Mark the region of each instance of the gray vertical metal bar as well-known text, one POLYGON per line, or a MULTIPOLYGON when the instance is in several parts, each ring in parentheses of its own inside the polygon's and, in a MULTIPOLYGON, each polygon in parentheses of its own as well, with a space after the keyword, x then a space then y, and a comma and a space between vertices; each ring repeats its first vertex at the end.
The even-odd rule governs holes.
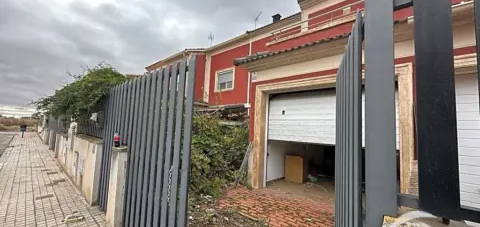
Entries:
POLYGON ((114 129, 115 111, 116 86, 112 88, 110 92, 111 97, 111 113, 109 125, 109 131, 107 137, 103 139, 107 146, 106 150, 103 151, 102 160, 103 158, 103 164, 102 162, 103 167, 101 183, 101 188, 100 195, 101 193, 100 208, 103 210, 107 209, 106 208, 106 185, 107 175, 109 171, 108 167, 109 155, 108 155, 111 148, 110 139, 111 141, 111 134, 114 129))
POLYGON ((351 35, 347 45, 348 49, 345 56, 346 62, 346 69, 347 73, 345 75, 345 109, 346 111, 344 120, 346 124, 345 129, 345 138, 344 160, 343 164, 345 177, 344 178, 344 191, 345 203, 343 204, 344 208, 344 223, 346 227, 352 225, 348 222, 351 220, 350 206, 351 200, 349 191, 350 181, 349 166, 350 168, 349 157, 349 151, 351 147, 350 126, 351 126, 350 113, 347 112, 351 110, 350 107, 350 101, 349 99, 351 95, 350 83, 351 67, 351 51, 350 53, 351 47, 351 35))
MULTIPOLYGON (((132 85, 131 81, 128 81, 127 84, 127 95, 125 98, 125 109, 124 126, 122 139, 122 143, 123 145, 127 145, 127 142, 129 137, 129 133, 130 109, 130 104, 131 106, 130 97, 132 97, 131 91, 132 93, 132 85)), ((128 165, 127 163, 127 167, 128 169, 128 165)))
POLYGON ((142 217, 141 210, 142 201, 143 183, 143 178, 145 165, 146 145, 148 115, 149 103, 151 76, 147 75, 145 77, 145 86, 143 100, 142 119, 141 131, 142 129, 141 138, 139 153, 139 164, 138 168, 139 168, 136 185, 137 189, 136 195, 135 216, 135 226, 140 226, 140 222, 142 217))
MULTIPOLYGON (((343 158, 342 162, 343 186, 342 188, 343 204, 341 204, 342 208, 343 218, 342 217, 343 226, 348 226, 348 198, 347 194, 348 188, 347 190, 348 184, 348 174, 347 169, 348 165, 347 160, 347 152, 349 144, 348 143, 348 129, 349 123, 347 118, 348 116, 348 77, 350 70, 349 66, 350 62, 349 53, 347 48, 345 55, 345 64, 344 68, 345 70, 344 78, 344 82, 343 89, 344 87, 343 108, 344 109, 343 118, 344 123, 343 130, 344 128, 343 137, 343 146, 342 152, 343 158)), ((348 43, 347 46, 348 48, 348 43)))
POLYGON ((356 22, 354 30, 355 35, 353 40, 354 44, 353 65, 353 100, 354 103, 352 112, 354 125, 353 126, 353 163, 352 167, 353 175, 353 199, 354 203, 353 212, 353 216, 354 226, 363 226, 362 193, 362 53, 363 31, 363 19, 361 14, 358 11, 356 17, 356 22))
POLYGON ((106 156, 106 170, 104 178, 104 182, 103 195, 104 196, 103 203, 103 209, 106 210, 106 206, 108 201, 108 190, 110 173, 111 161, 110 163, 111 157, 111 152, 113 145, 113 134, 118 131, 119 117, 119 111, 121 103, 120 101, 121 99, 121 85, 117 85, 114 89, 114 102, 113 123, 113 129, 110 138, 106 138, 108 143, 109 143, 109 148, 105 154, 106 156))
POLYGON ((345 226, 351 226, 351 215, 350 209, 352 200, 350 197, 350 190, 349 188, 352 182, 351 183, 349 168, 350 170, 350 156, 349 152, 351 148, 351 126, 350 111, 351 111, 350 104, 351 90, 350 83, 352 70, 351 63, 351 44, 352 36, 350 36, 347 46, 348 48, 345 58, 346 60, 346 69, 347 73, 345 75, 345 117, 344 119, 346 124, 345 131, 345 135, 344 164, 343 162, 345 176, 344 181, 345 182, 344 189, 345 205, 344 211, 345 215, 344 218, 345 222, 345 226))
POLYGON ((121 84, 123 85, 120 85, 119 94, 120 92, 119 99, 119 103, 117 125, 117 131, 119 134, 122 139, 124 135, 122 133, 122 121, 124 112, 123 111, 124 104, 125 90, 125 84, 121 84))
POLYGON ((394 55, 393 50, 394 46, 393 33, 393 1, 373 0, 365 0, 365 62, 366 73, 365 78, 366 82, 365 95, 365 127, 367 132, 365 136, 366 144, 366 226, 380 226, 384 215, 388 215, 395 216, 397 209, 397 180, 396 174, 397 168, 396 159, 395 108, 394 55))
POLYGON ((104 143, 106 143, 106 148, 103 152, 102 159, 103 159, 103 163, 102 164, 104 168, 102 172, 101 181, 101 189, 100 193, 101 195, 100 208, 105 211, 106 206, 105 202, 106 198, 105 194, 106 188, 106 182, 108 170, 108 163, 109 157, 108 155, 111 148, 110 139, 111 141, 111 134, 114 129, 115 113, 115 105, 116 91, 116 87, 113 87, 110 92, 111 104, 111 110, 109 126, 109 130, 106 138, 104 138, 104 143))
POLYGON ((339 160, 339 130, 339 118, 338 116, 340 112, 339 107, 339 95, 341 92, 340 83, 341 85, 341 72, 342 64, 344 63, 341 63, 337 72, 336 81, 336 91, 335 112, 336 117, 335 120, 335 144, 336 142, 335 149, 335 166, 334 179, 336 179, 335 182, 334 186, 335 194, 335 223, 338 223, 338 219, 339 211, 338 212, 339 204, 338 194, 339 190, 338 182, 339 172, 338 166, 339 160))
POLYGON ((105 160, 106 160, 105 156, 107 156, 105 154, 108 149, 108 144, 105 140, 109 137, 109 133, 111 125, 112 106, 113 104, 112 89, 109 89, 107 99, 107 105, 105 113, 105 126, 102 150, 102 157, 100 170, 102 174, 101 174, 99 186, 99 191, 98 196, 99 206, 102 207, 103 199, 103 182, 106 169, 105 160))
POLYGON ((342 214, 341 219, 340 226, 346 226, 346 222, 345 218, 346 214, 345 206, 346 202, 345 191, 346 182, 345 163, 346 153, 345 155, 346 143, 346 132, 347 122, 345 121, 346 107, 346 76, 348 73, 348 61, 346 55, 344 57, 343 77, 342 86, 343 91, 341 104, 342 112, 342 138, 341 161, 341 191, 340 189, 341 196, 341 200, 340 209, 342 214))
MULTIPOLYGON (((477 59, 477 84, 479 92, 480 95, 480 2, 480 1, 476 0, 474 2, 474 6, 475 26, 476 45, 477 59)), ((479 97, 479 103, 480 101, 480 96, 479 97)))
MULTIPOLYGON (((344 65, 341 69, 340 80, 340 94, 337 105, 339 106, 339 114, 337 117, 339 122, 339 126, 337 129, 339 132, 339 137, 338 142, 339 140, 338 151, 338 157, 339 163, 337 163, 339 171, 336 177, 336 182, 339 186, 339 190, 335 192, 339 201, 339 205, 336 209, 336 225, 342 226, 342 221, 343 213, 342 209, 343 199, 343 191, 342 193, 343 185, 343 131, 344 133, 343 127, 344 127, 342 119, 343 119, 343 100, 344 90, 343 86, 344 82, 344 65)), ((342 60, 342 64, 344 64, 344 60, 342 60)))
POLYGON ((131 135, 129 147, 129 161, 130 163, 128 183, 129 187, 128 187, 126 204, 125 219, 124 226, 131 226, 133 221, 133 211, 132 206, 134 203, 134 199, 133 192, 136 186, 133 184, 136 172, 136 164, 137 154, 135 149, 137 136, 138 122, 139 106, 139 102, 141 79, 136 79, 134 84, 134 88, 135 92, 132 100, 134 109, 133 110, 131 126, 132 125, 131 131, 131 135))
POLYGON ((177 86, 178 70, 176 62, 172 68, 171 79, 170 77, 171 82, 169 98, 168 117, 167 129, 166 138, 165 153, 164 164, 163 177, 162 196, 160 216, 160 226, 166 226, 167 222, 168 205, 170 198, 170 186, 171 167, 173 130, 174 126, 176 97, 177 86))
POLYGON ((150 84, 149 95, 149 99, 148 118, 147 125, 145 154, 143 181, 142 192, 141 215, 141 219, 140 226, 145 226, 147 217, 148 217, 147 213, 148 195, 150 180, 151 165, 150 165, 152 157, 153 130, 154 128, 155 104, 155 100, 156 96, 157 88, 158 71, 153 74, 149 75, 150 84))
POLYGON ((157 160, 159 156, 159 142, 160 126, 161 110, 163 89, 164 73, 164 68, 158 72, 157 76, 156 85, 155 85, 157 90, 155 96, 155 105, 153 125, 153 137, 152 152, 153 152, 151 160, 150 158, 151 171, 150 169, 151 174, 150 178, 148 196, 147 203, 148 201, 146 215, 147 217, 146 222, 146 226, 152 226, 153 218, 153 209, 155 202, 154 198, 155 186, 157 177, 156 172, 157 174, 157 168, 161 168, 161 166, 157 166, 157 160))
POLYGON ((160 220, 161 206, 161 202, 163 198, 162 194, 163 182, 163 176, 164 158, 165 152, 166 128, 168 117, 167 115, 168 111, 169 89, 175 86, 171 84, 171 69, 165 69, 163 76, 162 101, 161 107, 160 130, 160 134, 158 139, 159 143, 157 163, 157 170, 155 184, 154 200, 153 221, 153 226, 159 226, 160 220))
MULTIPOLYGON (((115 109, 115 128, 113 132, 114 133, 119 133, 120 124, 121 110, 122 101, 123 89, 123 84, 116 86, 116 90, 115 109)), ((112 149, 109 149, 108 153, 107 166, 106 178, 105 191, 105 210, 108 200, 108 191, 110 175, 111 163, 112 149)), ((113 133, 112 136, 109 140, 111 143, 111 147, 113 147, 113 133)))
POLYGON ((181 147, 182 129, 183 123, 185 90, 186 72, 186 63, 184 59, 180 64, 179 73, 179 78, 177 95, 176 100, 175 128, 173 132, 174 141, 173 148, 173 156, 171 169, 172 169, 171 179, 170 200, 168 220, 168 226, 175 226, 176 222, 177 206, 178 181, 179 173, 179 167, 181 147))
POLYGON ((127 104, 128 90, 128 82, 126 82, 123 84, 122 91, 122 101, 121 110, 120 125, 120 129, 119 131, 121 138, 120 144, 124 144, 125 139, 126 135, 125 131, 126 125, 127 104))
MULTIPOLYGON (((126 89, 127 94, 125 98, 125 107, 124 111, 125 111, 124 123, 124 127, 122 139, 122 145, 126 145, 129 144, 128 140, 129 136, 130 114, 130 108, 132 93, 131 95, 132 89, 132 81, 127 81, 126 84, 127 84, 126 89)), ((129 186, 128 181, 129 183, 129 176, 130 154, 127 153, 126 171, 125 178, 125 184, 123 198, 123 210, 122 223, 125 223, 125 213, 126 209, 125 207, 126 203, 127 193, 129 186)))
POLYGON ((336 82, 336 123, 336 136, 335 159, 335 205, 335 223, 340 225, 340 219, 341 215, 340 206, 341 202, 340 201, 340 194, 341 174, 340 170, 341 162, 341 143, 342 145, 341 138, 342 127, 341 116, 341 98, 343 90, 342 87, 343 76, 342 70, 343 72, 343 57, 340 66, 337 73, 336 82))
POLYGON ((454 73, 452 12, 450 0, 424 0, 415 2, 414 6, 415 26, 415 32, 416 75, 415 79, 416 85, 416 116, 419 178, 419 188, 420 208, 437 216, 454 219, 458 215, 460 208, 457 137, 455 87, 454 73))
POLYGON ((106 176, 109 170, 108 169, 108 155, 109 151, 111 148, 110 140, 109 139, 113 130, 114 130, 113 125, 114 127, 113 123, 115 119, 115 110, 114 112, 115 104, 115 99, 116 95, 115 91, 115 87, 110 90, 110 100, 111 98, 110 113, 111 113, 109 117, 110 119, 109 124, 109 128, 107 136, 104 139, 104 143, 106 144, 106 148, 103 152, 102 159, 102 165, 103 167, 101 179, 101 188, 100 192, 101 198, 100 203, 100 207, 103 211, 106 208, 105 203, 106 180, 106 176))
POLYGON ((347 140, 348 147, 346 151, 347 155, 346 165, 347 171, 347 186, 346 184, 347 192, 348 208, 347 212, 348 216, 347 221, 347 226, 353 226, 353 209, 352 211, 354 201, 353 200, 353 192, 352 188, 354 180, 352 176, 353 162, 352 158, 353 154, 353 124, 356 122, 353 122, 353 98, 352 100, 353 92, 353 77, 354 73, 353 70, 353 66, 356 62, 353 62, 353 50, 353 40, 356 34, 352 31, 349 42, 348 59, 350 64, 348 65, 347 94, 347 107, 348 111, 347 120, 348 126, 347 130, 348 134, 348 142, 347 140))
POLYGON ((136 102, 138 103, 138 107, 136 111, 136 124, 135 128, 136 132, 134 147, 132 148, 135 153, 134 168, 133 166, 134 171, 131 184, 132 184, 131 205, 130 219, 129 226, 134 227, 137 217, 135 213, 137 201, 136 196, 137 192, 138 194, 137 188, 138 190, 137 184, 138 174, 140 166, 139 163, 140 157, 140 150, 141 136, 142 128, 141 130, 142 120, 143 102, 143 98, 145 91, 145 76, 143 76, 138 83, 139 83, 138 96, 137 94, 136 102))
POLYGON ((194 95, 196 64, 196 57, 192 57, 188 63, 188 70, 186 84, 185 110, 184 117, 182 151, 180 174, 180 180, 179 193, 177 226, 187 226, 188 188, 188 184, 189 178, 191 145, 192 127, 193 105, 194 95))
MULTIPOLYGON (((127 171, 125 187, 124 202, 123 222, 126 227, 129 222, 130 203, 131 193, 131 181, 132 175, 133 169, 132 171, 133 152, 129 149, 127 159, 127 171)), ((135 106, 135 101, 134 103, 136 92, 136 88, 137 80, 135 80, 130 82, 129 109, 128 119, 127 142, 126 142, 128 147, 131 147, 133 140, 133 122, 135 118, 134 114, 135 106)))

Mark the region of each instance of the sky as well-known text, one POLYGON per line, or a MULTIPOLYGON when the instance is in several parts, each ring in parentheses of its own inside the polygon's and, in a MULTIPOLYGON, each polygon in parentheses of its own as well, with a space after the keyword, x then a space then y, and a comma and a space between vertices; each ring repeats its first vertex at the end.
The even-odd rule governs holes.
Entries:
POLYGON ((186 48, 210 47, 209 33, 213 33, 215 38, 213 44, 227 40, 254 28, 254 18, 261 12, 258 27, 272 22, 271 15, 278 13, 285 17, 300 11, 296 0, 124 0, 0 0, 0 105, 25 106, 41 97, 53 94, 55 90, 72 81, 69 73, 80 74, 88 67, 107 62, 123 74, 143 74, 145 66, 186 48))

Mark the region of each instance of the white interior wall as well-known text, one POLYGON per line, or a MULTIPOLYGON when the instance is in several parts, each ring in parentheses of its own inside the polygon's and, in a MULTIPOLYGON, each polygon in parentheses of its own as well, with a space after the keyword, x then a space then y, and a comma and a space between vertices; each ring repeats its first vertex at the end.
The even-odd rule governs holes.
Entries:
POLYGON ((267 160, 267 171, 266 176, 267 182, 284 178, 285 174, 284 165, 285 167, 285 155, 298 155, 304 157, 306 161, 306 168, 308 169, 309 160, 313 160, 314 163, 320 163, 323 161, 325 152, 324 147, 319 145, 314 145, 302 143, 298 143, 285 141, 269 140, 267 147, 268 151, 267 160))

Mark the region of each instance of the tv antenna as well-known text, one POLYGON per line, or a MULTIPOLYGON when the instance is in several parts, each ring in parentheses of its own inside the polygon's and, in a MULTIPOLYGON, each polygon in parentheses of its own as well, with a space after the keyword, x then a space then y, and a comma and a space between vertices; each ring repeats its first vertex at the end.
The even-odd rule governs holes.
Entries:
POLYGON ((262 12, 261 10, 255 18, 254 20, 255 26, 255 30, 257 28, 257 24, 259 21, 259 19, 262 13, 262 12))
POLYGON ((210 46, 212 46, 214 40, 214 36, 213 32, 210 32, 208 36, 208 38, 210 41, 210 46))

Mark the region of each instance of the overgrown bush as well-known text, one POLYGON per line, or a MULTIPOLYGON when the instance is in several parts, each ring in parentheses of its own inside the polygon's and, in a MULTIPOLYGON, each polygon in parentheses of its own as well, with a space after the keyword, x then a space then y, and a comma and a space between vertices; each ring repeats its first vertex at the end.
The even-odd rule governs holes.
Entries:
POLYGON ((233 182, 235 176, 235 172, 239 169, 248 145, 248 128, 245 126, 232 126, 222 125, 218 117, 213 115, 195 115, 193 122, 192 146, 191 161, 191 173, 189 191, 194 195, 207 195, 215 197, 219 196, 222 190, 228 183, 233 182))
POLYGON ((80 75, 72 75, 75 79, 75 81, 58 90, 56 90, 54 95, 42 98, 34 103, 39 110, 43 111, 46 115, 50 115, 55 117, 62 116, 66 119, 74 118, 74 120, 83 119, 88 119, 93 112, 96 112, 102 108, 102 101, 109 88, 113 87, 127 80, 125 76, 115 70, 112 66, 105 64, 100 64, 92 68, 87 69, 85 73, 80 75))

